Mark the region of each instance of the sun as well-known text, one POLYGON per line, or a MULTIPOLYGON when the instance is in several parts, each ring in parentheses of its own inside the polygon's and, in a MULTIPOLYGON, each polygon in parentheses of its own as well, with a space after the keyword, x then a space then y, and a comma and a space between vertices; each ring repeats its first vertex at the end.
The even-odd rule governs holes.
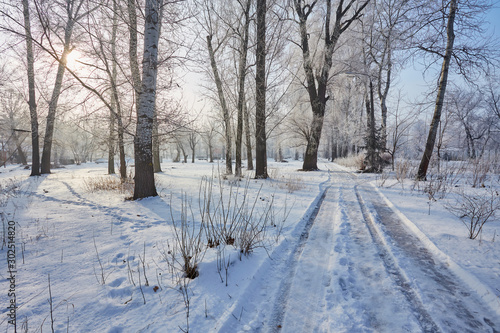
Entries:
POLYGON ((81 53, 77 50, 73 49, 67 56, 67 67, 71 69, 75 69, 77 62, 81 57, 81 53))

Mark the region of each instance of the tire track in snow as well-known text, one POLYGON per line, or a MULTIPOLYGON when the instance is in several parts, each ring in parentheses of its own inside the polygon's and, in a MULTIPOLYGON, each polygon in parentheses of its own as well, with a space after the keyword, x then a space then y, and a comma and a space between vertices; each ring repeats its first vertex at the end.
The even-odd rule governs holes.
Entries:
POLYGON ((284 311, 279 305, 286 301, 298 256, 309 236, 310 231, 323 201, 331 185, 329 173, 328 179, 320 184, 320 192, 310 206, 291 235, 297 235, 297 239, 285 239, 280 244, 263 263, 252 278, 252 282, 246 289, 239 301, 229 308, 221 317, 216 326, 209 332, 224 332, 231 333, 244 331, 261 332, 267 328, 278 327, 277 322, 281 321, 284 311), (276 283, 268 284, 267 281, 282 281, 277 289, 273 289, 276 283), (244 322, 234 319, 242 312, 244 322))
MULTIPOLYGON (((436 314, 433 321, 442 331, 467 332, 499 332, 500 322, 496 316, 490 313, 487 306, 444 264, 435 258, 425 246, 405 225, 394 212, 375 191, 365 188, 356 190, 369 225, 380 242, 387 250, 388 270, 393 268, 401 272, 395 276, 402 279, 400 283, 407 291, 406 295, 417 306, 416 311, 423 316, 427 313, 432 320, 430 313, 436 314), (368 206, 364 201, 361 194, 368 199, 368 206), (397 261, 401 262, 400 266, 397 261)), ((431 324, 425 317, 423 323, 431 324)))
POLYGON ((289 273, 282 282, 275 304, 275 314, 267 324, 268 331, 273 332, 412 332, 420 330, 420 325, 412 309, 391 278, 380 258, 378 248, 372 239, 369 231, 364 222, 353 186, 337 174, 320 208, 315 221, 311 228, 309 236, 294 255, 289 273), (396 315, 399 320, 393 320, 396 315))
POLYGON ((329 300, 328 323, 323 331, 348 332, 414 332, 420 329, 419 321, 412 310, 411 306, 396 285, 381 259, 379 248, 373 239, 369 229, 366 225, 362 212, 357 208, 359 203, 352 183, 339 178, 341 188, 338 199, 341 213, 335 245, 335 251, 337 255, 336 264, 332 273, 334 280, 334 287, 329 300))
POLYGON ((385 266, 387 271, 392 277, 398 287, 405 297, 415 313, 420 324, 423 332, 442 332, 426 309, 421 300, 417 292, 412 288, 409 280, 403 270, 399 267, 395 258, 391 251, 377 231, 372 217, 364 201, 359 192, 357 184, 354 189, 364 220, 369 230, 373 240, 379 249, 379 255, 385 266))
POLYGON ((331 187, 330 183, 322 194, 315 207, 299 239, 295 248, 290 255, 288 261, 288 275, 283 279, 278 291, 270 322, 269 324, 271 332, 279 332, 286 312, 286 303, 289 297, 290 292, 293 280, 300 257, 302 254, 309 237, 309 235, 314 223, 327 194, 331 187))
MULTIPOLYGON (((286 315, 287 311, 294 312, 302 310, 298 308, 290 309, 288 302, 295 276, 302 274, 307 274, 305 279, 311 286, 319 288, 321 285, 321 281, 318 281, 323 277, 314 276, 315 271, 304 270, 297 274, 299 261, 304 252, 307 243, 312 229, 319 212, 323 204, 328 192, 331 188, 331 183, 323 194, 318 202, 301 235, 294 250, 290 255, 288 261, 288 270, 287 274, 283 279, 278 290, 277 297, 274 304, 273 313, 270 321, 268 325, 270 332, 280 332, 286 315)), ((326 232, 322 235, 315 235, 315 241, 322 241, 327 244, 331 235, 327 230, 323 230, 326 232)), ((301 326, 308 327, 310 322, 313 322, 314 312, 312 311, 305 322, 300 323, 301 326)), ((320 249, 313 249, 313 256, 319 257, 325 252, 319 252, 320 249)), ((320 250, 329 250, 322 246, 320 250)), ((298 331, 303 331, 297 327, 294 328, 298 331)), ((299 297, 307 297, 307 295, 299 295, 299 297)), ((301 315, 299 320, 304 319, 301 315)), ((295 321, 295 325, 300 324, 295 321)), ((310 290, 301 290, 307 292, 310 290)))
POLYGON ((274 302, 273 313, 269 321, 264 323, 264 331, 273 332, 412 332, 420 330, 420 325, 412 309, 391 278, 380 258, 378 248, 372 239, 369 231, 364 222, 353 186, 337 175, 332 181, 310 226, 307 238, 303 238, 289 258, 288 270, 281 283, 274 302), (394 316, 402 318, 395 321, 394 316))

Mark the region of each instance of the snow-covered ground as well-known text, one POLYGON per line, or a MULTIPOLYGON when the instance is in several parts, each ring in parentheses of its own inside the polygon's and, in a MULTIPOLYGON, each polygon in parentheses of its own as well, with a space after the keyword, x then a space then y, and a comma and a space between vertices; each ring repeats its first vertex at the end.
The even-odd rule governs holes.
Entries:
MULTIPOLYGON (((269 162, 270 180, 245 179, 240 181, 219 176, 218 167, 205 161, 197 161, 193 164, 163 163, 163 172, 157 175, 159 197, 136 201, 125 200, 131 193, 114 191, 89 191, 90 183, 108 180, 106 165, 91 163, 54 170, 53 174, 36 178, 28 177, 28 171, 18 167, 2 168, 0 177, 3 226, 15 221, 17 327, 19 331, 40 332, 53 330, 59 332, 257 332, 381 332, 460 331, 491 332, 500 331, 500 223, 496 221, 486 224, 480 239, 470 240, 461 221, 445 209, 441 201, 432 202, 429 211, 428 196, 391 182, 380 188, 374 175, 355 175, 332 163, 321 163, 319 172, 299 172, 300 162, 280 163, 269 162), (216 210, 237 213, 232 207, 245 200, 239 211, 258 228, 251 253, 242 255, 239 237, 232 245, 206 246, 205 231, 201 228, 203 241, 197 267, 199 274, 195 279, 184 278, 177 237, 183 220, 191 227, 186 231, 198 235, 207 189, 211 188, 216 210), (404 249, 416 247, 415 255, 404 249), (216 203, 223 197, 224 208, 216 203)), ((15 332, 8 322, 11 283, 7 265, 2 264, 0 291, 1 312, 0 331, 15 332)), ((5 259, 8 255, 8 236, 0 254, 5 259)))

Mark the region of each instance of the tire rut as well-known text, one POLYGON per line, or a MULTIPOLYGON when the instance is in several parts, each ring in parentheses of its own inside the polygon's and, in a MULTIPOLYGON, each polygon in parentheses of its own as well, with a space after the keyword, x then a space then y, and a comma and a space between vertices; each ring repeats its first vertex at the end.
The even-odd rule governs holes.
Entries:
POLYGON ((398 265, 389 247, 385 244, 384 240, 379 234, 375 226, 375 222, 372 217, 356 185, 354 189, 365 223, 369 230, 372 238, 379 250, 379 255, 385 266, 387 271, 402 293, 406 298, 409 304, 416 315, 423 332, 441 332, 441 330, 428 312, 420 299, 418 294, 411 286, 410 282, 403 271, 398 265))
MULTIPOLYGON (((443 263, 435 259, 432 254, 411 231, 407 230, 404 224, 389 206, 385 204, 378 194, 366 187, 361 190, 356 190, 369 226, 376 232, 376 228, 382 229, 384 236, 378 235, 380 239, 385 236, 391 243, 394 254, 401 263, 401 267, 395 266, 395 277, 409 299, 416 306, 415 310, 422 315, 425 330, 434 327, 433 323, 443 331, 464 332, 499 332, 498 320, 464 283, 443 263), (364 204, 361 192, 369 201, 371 208, 364 204), (438 313, 439 317, 431 321, 430 313, 438 313), (404 277, 411 276, 411 283, 404 277)), ((388 263, 388 269, 393 270, 390 260, 385 259, 388 263)))
POLYGON ((268 324, 269 328, 269 332, 281 332, 284 317, 286 313, 286 304, 289 297, 294 275, 301 255, 307 242, 309 235, 322 204, 332 184, 329 184, 321 196, 306 224, 301 234, 296 246, 290 255, 288 261, 288 274, 282 281, 278 290, 276 299, 274 305, 272 315, 268 324))

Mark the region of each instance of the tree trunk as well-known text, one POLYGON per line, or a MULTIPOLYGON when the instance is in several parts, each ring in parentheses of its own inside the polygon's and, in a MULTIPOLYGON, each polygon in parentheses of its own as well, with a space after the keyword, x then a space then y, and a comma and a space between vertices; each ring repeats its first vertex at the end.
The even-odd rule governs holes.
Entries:
POLYGON ((115 165, 114 167, 115 162, 114 158, 115 154, 115 115, 111 112, 110 111, 109 119, 110 123, 109 125, 108 146, 108 174, 115 174, 115 165))
MULTIPOLYGON (((161 166, 160 149, 159 123, 158 122, 158 111, 155 104, 154 116, 153 121, 153 137, 152 141, 153 149, 153 167, 155 173, 162 172, 161 166)), ((160 38, 162 27, 162 23, 164 8, 164 0, 159 0, 159 9, 160 7, 159 17, 158 39, 160 38)))
POLYGON ((256 159, 255 178, 268 178, 267 167, 266 126, 266 62, 266 10, 266 0, 257 0, 257 35, 256 58, 256 143, 256 159))
POLYGON ((152 143, 153 121, 155 106, 157 70, 159 27, 159 6, 157 0, 146 0, 145 17, 144 44, 144 51, 142 67, 142 85, 138 100, 136 132, 134 143, 135 167, 135 173, 134 200, 158 195, 155 186, 154 177, 152 143))
POLYGON ((369 80, 369 91, 366 98, 367 124, 366 143, 367 153, 366 160, 369 167, 364 171, 369 172, 381 172, 381 163, 377 145, 376 130, 375 115, 374 100, 373 85, 371 77, 369 80))
POLYGON ((113 86, 115 85, 117 76, 116 55, 116 40, 118 24, 118 11, 117 0, 113 0, 113 22, 111 44, 112 63, 111 76, 111 84, 113 89, 111 97, 111 101, 110 106, 111 106, 110 115, 109 137, 108 142, 108 174, 115 174, 115 131, 116 105, 117 101, 115 97, 115 90, 113 86))
POLYGON ((476 159, 476 150, 475 146, 474 139, 469 128, 466 126, 465 125, 466 138, 467 146, 467 150, 468 158, 471 159, 476 159))
POLYGON ((176 148, 176 155, 173 159, 174 164, 175 163, 178 163, 180 160, 180 152, 179 145, 177 145, 176 148))
POLYGON ((249 112, 246 103, 244 105, 244 124, 245 128, 246 144, 245 142, 247 157, 247 170, 254 170, 253 163, 252 148, 251 137, 249 121, 249 112))
POLYGON ((162 172, 161 166, 160 151, 160 144, 158 126, 159 128, 157 113, 155 107, 155 110, 153 118, 153 136, 152 140, 153 152, 153 168, 155 173, 162 172))
POLYGON ((211 163, 213 163, 213 147, 211 142, 208 143, 209 161, 211 163))
MULTIPOLYGON (((383 37, 386 38, 381 61, 377 63, 378 67, 378 71, 377 88, 378 96, 380 101, 381 113, 381 117, 380 142, 381 148, 385 151, 387 148, 387 115, 388 111, 387 104, 387 97, 391 86, 392 74, 392 51, 393 53, 392 44, 392 31, 393 27, 392 24, 387 34, 388 35, 383 37), (385 84, 383 84, 382 76, 385 69, 385 84), (384 68, 385 65, 387 68, 384 68)), ((370 48, 374 47, 370 44, 370 48)))
POLYGON ((447 44, 442 66, 438 91, 434 113, 427 139, 425 148, 419 167, 417 175, 417 180, 425 180, 426 178, 428 168, 434 147, 442 111, 447 83, 450 64, 453 52, 453 48, 455 36, 454 31, 454 24, 457 7, 457 0, 450 0, 449 13, 447 25, 447 44))
POLYGON ((31 127, 32 157, 32 161, 31 176, 36 176, 40 175, 40 165, 39 144, 38 121, 36 99, 34 68, 34 58, 31 31, 29 8, 28 0, 23 0, 23 12, 25 27, 27 50, 27 63, 28 85, 29 89, 28 102, 30 111, 31 127))
MULTIPOLYGON (((121 109, 121 105, 119 101, 118 89, 116 81, 116 57, 114 54, 112 61, 112 68, 110 73, 108 68, 108 74, 110 78, 112 95, 111 102, 108 106, 111 114, 116 120, 117 128, 118 144, 120 167, 119 169, 120 173, 120 178, 122 182, 126 180, 127 176, 126 167, 126 163, 124 141, 124 128, 121 109)), ((114 49, 112 46, 112 53, 114 49)))
POLYGON ((217 65, 215 59, 215 53, 212 44, 212 36, 208 34, 207 39, 207 43, 210 61, 213 73, 219 99, 220 104, 223 114, 225 129, 225 135, 226 151, 225 155, 226 159, 226 174, 232 174, 232 160, 231 153, 232 147, 231 122, 230 115, 225 98, 222 85, 222 81, 220 77, 217 65))
POLYGON ((138 102, 141 89, 141 78, 138 60, 138 40, 137 19, 137 15, 135 1, 137 0, 128 0, 128 5, 127 7, 129 19, 128 25, 130 42, 129 40, 129 58, 131 70, 132 78, 132 84, 134 88, 136 97, 136 111, 139 107, 138 102))
POLYGON ((309 137, 308 137, 305 155, 302 169, 305 171, 309 171, 318 170, 317 164, 318 150, 319 145, 320 141, 324 118, 324 110, 320 111, 313 112, 313 119, 311 123, 311 133, 309 137))
MULTIPOLYGON (((22 164, 23 165, 27 165, 27 160, 26 155, 22 149, 21 144, 22 143, 19 139, 19 137, 15 131, 13 129, 12 136, 18 155, 17 162, 22 164)), ((13 117, 13 115, 11 112, 11 116, 13 117)))
POLYGON ((238 82, 237 123, 237 131, 235 147, 235 176, 241 176, 242 154, 243 119, 244 106, 245 102, 245 86, 248 46, 249 40, 250 12, 251 0, 247 0, 244 14, 245 18, 241 41, 239 62, 238 69, 238 82))
POLYGON ((337 143, 338 142, 334 141, 334 137, 332 134, 331 141, 331 159, 332 163, 338 156, 337 147, 337 143))
POLYGON ((64 48, 59 63, 55 82, 49 106, 47 118, 41 164, 41 174, 49 174, 51 171, 51 155, 56 113, 58 104, 58 100, 60 96, 65 69, 68 55, 71 51, 71 41, 72 33, 75 21, 72 13, 70 13, 65 27, 64 48))
MULTIPOLYGON (((390 87, 392 67, 392 63, 390 61, 390 53, 389 56, 389 60, 388 69, 386 75, 386 82, 383 92, 379 83, 378 95, 379 95, 381 110, 381 122, 380 135, 381 143, 380 141, 381 148, 385 151, 387 148, 387 116, 388 112, 387 103, 387 98, 390 87)), ((380 78, 378 82, 380 83, 380 78)))
POLYGON ((56 112, 62 86, 63 76, 64 76, 66 59, 69 52, 69 42, 67 47, 66 45, 61 58, 61 62, 59 64, 53 91, 49 106, 43 147, 41 165, 41 174, 49 174, 51 171, 51 156, 56 112))

